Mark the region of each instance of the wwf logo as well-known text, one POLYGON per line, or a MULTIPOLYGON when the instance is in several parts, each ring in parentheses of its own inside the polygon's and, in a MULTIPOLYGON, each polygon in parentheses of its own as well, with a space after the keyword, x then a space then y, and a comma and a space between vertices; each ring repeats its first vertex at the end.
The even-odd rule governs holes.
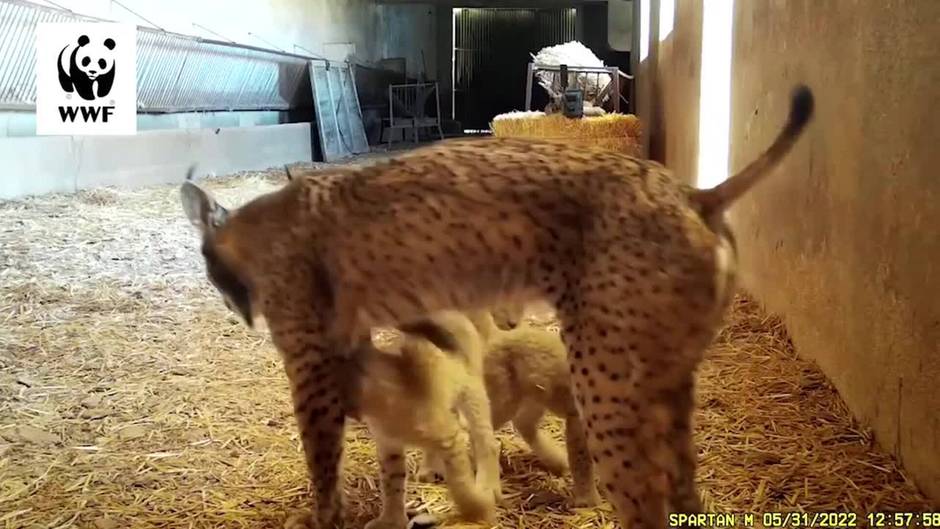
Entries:
POLYGON ((122 135, 135 134, 137 129, 137 28, 133 23, 82 22, 39 22, 36 26, 36 125, 38 135, 122 135))
POLYGON ((81 35, 75 43, 71 43, 62 48, 59 54, 57 63, 59 84, 66 93, 76 93, 84 100, 91 101, 108 96, 114 83, 116 67, 114 53, 116 42, 111 38, 106 38, 98 42, 94 42, 86 35, 81 35))

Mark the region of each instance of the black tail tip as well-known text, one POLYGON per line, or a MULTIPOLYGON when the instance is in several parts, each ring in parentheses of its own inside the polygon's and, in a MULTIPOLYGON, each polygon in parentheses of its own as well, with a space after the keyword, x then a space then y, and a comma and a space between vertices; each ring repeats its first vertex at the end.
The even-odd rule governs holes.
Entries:
POLYGON ((196 167, 195 163, 188 168, 186 175, 186 181, 192 181, 195 175, 196 167))
POLYGON ((812 118, 814 111, 814 97, 810 88, 804 85, 800 85, 795 88, 791 97, 791 107, 789 119, 791 127, 802 128, 812 118))

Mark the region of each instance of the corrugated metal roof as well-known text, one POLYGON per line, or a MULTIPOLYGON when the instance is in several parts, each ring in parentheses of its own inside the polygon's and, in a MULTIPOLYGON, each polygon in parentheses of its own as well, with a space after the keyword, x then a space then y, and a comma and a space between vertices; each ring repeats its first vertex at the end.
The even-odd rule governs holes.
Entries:
MULTIPOLYGON (((205 111, 216 110, 285 110, 311 100, 307 63, 316 58, 177 34, 138 26, 137 45, 138 109, 143 112, 205 111)), ((30 109, 36 106, 34 29, 40 22, 63 22, 96 20, 66 11, 15 0, 0 0, 0 107, 30 109)))
POLYGON ((48 9, 38 9, 29 4, 9 2, 0 2, 0 105, 15 107, 27 107, 35 105, 36 92, 35 79, 35 28, 39 22, 68 22, 70 19, 67 13, 48 9))

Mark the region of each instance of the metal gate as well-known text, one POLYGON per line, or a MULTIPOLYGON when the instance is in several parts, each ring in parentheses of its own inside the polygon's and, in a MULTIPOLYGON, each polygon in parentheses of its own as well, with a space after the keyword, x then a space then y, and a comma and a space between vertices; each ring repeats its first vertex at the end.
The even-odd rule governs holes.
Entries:
MULTIPOLYGON (((574 8, 534 9, 466 8, 454 10, 454 98, 455 118, 462 123, 464 129, 486 130, 495 115, 513 110, 520 110, 525 104, 525 89, 527 66, 531 59, 530 53, 537 53, 541 48, 570 41, 575 39, 577 14, 574 8)), ((536 93, 536 104, 540 103, 542 94, 536 93)))

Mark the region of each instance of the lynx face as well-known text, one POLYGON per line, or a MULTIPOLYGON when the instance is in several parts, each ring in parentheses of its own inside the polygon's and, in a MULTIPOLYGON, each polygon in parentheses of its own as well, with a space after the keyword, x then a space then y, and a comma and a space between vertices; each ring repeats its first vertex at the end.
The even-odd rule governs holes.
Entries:
POLYGON ((183 186, 181 191, 184 210, 191 224, 199 230, 202 238, 201 252, 206 264, 206 270, 209 281, 218 291, 223 299, 225 306, 234 312, 251 328, 254 323, 251 295, 247 285, 227 262, 222 252, 224 248, 218 241, 224 236, 225 222, 229 216, 229 211, 217 203, 206 191, 187 181, 183 186))

